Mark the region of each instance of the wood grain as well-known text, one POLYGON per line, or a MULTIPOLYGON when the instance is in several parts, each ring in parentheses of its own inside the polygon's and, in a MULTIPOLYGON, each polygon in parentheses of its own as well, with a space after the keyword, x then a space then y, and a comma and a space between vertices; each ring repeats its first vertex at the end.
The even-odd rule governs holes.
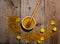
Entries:
MULTIPOLYGON (((25 16, 30 16, 32 13, 38 1, 36 0, 21 0, 21 3, 20 0, 0 0, 0 43, 4 44, 3 43, 17 44, 18 44, 18 41, 15 39, 16 35, 15 33, 12 34, 8 32, 7 20, 7 16, 11 15, 15 15, 19 17, 21 17, 21 21, 25 16), (7 40, 8 40, 8 41, 7 42, 7 40)), ((45 27, 48 27, 50 25, 50 21, 53 19, 57 22, 56 25, 58 29, 58 33, 57 31, 56 34, 49 39, 48 39, 43 43, 46 44, 60 44, 60 33, 59 35, 60 31, 59 28, 60 30, 60 7, 59 3, 60 5, 60 0, 45 0, 45 13, 44 17, 45 17, 44 21, 45 27)), ((41 17, 42 13, 41 8, 40 6, 37 12, 35 17, 34 17, 36 20, 37 25, 39 23, 40 25, 41 22, 42 17, 41 19, 41 17)), ((41 25, 37 26, 36 26, 33 31, 38 30, 40 29, 41 25)), ((26 44, 22 38, 21 40, 21 44, 26 44)), ((32 44, 38 44, 35 42, 33 43, 32 44)), ((26 32, 22 31, 20 32, 24 32, 26 35, 26 32)), ((32 43, 28 43, 30 44, 32 43)))

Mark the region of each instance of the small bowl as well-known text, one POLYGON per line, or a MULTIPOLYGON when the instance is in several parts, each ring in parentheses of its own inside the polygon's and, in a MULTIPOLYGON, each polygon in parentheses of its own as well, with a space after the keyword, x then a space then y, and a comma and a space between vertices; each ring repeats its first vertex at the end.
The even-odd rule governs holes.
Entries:
POLYGON ((30 30, 34 28, 36 24, 36 22, 34 18, 32 20, 34 21, 34 25, 30 28, 26 28, 23 23, 25 23, 23 21, 27 19, 25 18, 31 18, 31 16, 27 16, 23 18, 22 23, 22 27, 27 30, 30 30))

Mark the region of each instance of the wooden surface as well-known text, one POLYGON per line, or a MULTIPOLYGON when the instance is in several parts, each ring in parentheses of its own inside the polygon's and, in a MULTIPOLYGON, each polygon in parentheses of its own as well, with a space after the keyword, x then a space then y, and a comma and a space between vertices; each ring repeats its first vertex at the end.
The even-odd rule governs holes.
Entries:
MULTIPOLYGON (((25 16, 30 16, 32 13, 37 3, 37 0, 21 0, 21 3, 20 3, 20 0, 11 0, 11 1, 10 0, 0 0, 0 44, 8 44, 9 42, 10 44, 18 44, 18 42, 15 37, 16 37, 16 34, 14 33, 12 34, 8 32, 8 26, 7 26, 7 17, 8 15, 15 15, 19 17, 21 17, 21 21, 25 16), (21 7, 20 7, 21 4, 21 7), (11 2, 11 1, 13 1, 11 2), (22 8, 20 9, 20 8, 22 8), (30 8, 30 9, 29 9, 30 8)), ((59 33, 60 33, 60 5, 59 4, 60 4, 60 0, 45 0, 45 15, 44 15, 44 24, 45 24, 45 27, 49 26, 49 24, 52 19, 54 19, 57 23, 56 23, 56 26, 58 27, 58 31, 55 33, 54 36, 51 37, 52 37, 46 40, 44 43, 44 44, 60 44, 60 34, 59 33)), ((40 25, 37 26, 35 27, 34 30, 37 30, 40 29, 41 26, 41 19, 43 18, 41 16, 42 15, 41 6, 39 8, 34 18, 36 19, 36 22, 37 24, 40 24, 40 25)), ((21 44, 26 44, 22 38, 21 41, 20 40, 21 44)), ((28 44, 38 44, 35 42, 32 43, 32 42, 28 44)))

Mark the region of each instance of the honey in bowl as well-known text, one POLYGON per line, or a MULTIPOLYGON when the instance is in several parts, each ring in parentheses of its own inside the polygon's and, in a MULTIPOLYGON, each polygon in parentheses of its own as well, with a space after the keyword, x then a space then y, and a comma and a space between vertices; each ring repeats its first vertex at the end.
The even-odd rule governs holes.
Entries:
POLYGON ((28 29, 28 30, 32 29, 35 26, 36 23, 35 23, 35 19, 33 17, 32 20, 31 20, 31 16, 28 16, 26 17, 22 20, 22 26, 23 26, 23 28, 28 29), (27 23, 30 22, 30 25, 29 28, 26 27, 27 23), (30 20, 31 20, 31 21, 30 20))

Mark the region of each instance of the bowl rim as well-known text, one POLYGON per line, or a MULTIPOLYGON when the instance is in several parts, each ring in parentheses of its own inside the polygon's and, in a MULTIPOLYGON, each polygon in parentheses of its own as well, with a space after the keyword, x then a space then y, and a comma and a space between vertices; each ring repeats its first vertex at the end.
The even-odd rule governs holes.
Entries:
POLYGON ((24 19, 28 17, 32 17, 31 16, 27 16, 23 18, 22 21, 22 25, 24 29, 28 29, 29 30, 34 28, 36 24, 36 21, 34 17, 33 18, 33 19, 35 23, 33 27, 31 28, 26 28, 23 24, 24 19))

